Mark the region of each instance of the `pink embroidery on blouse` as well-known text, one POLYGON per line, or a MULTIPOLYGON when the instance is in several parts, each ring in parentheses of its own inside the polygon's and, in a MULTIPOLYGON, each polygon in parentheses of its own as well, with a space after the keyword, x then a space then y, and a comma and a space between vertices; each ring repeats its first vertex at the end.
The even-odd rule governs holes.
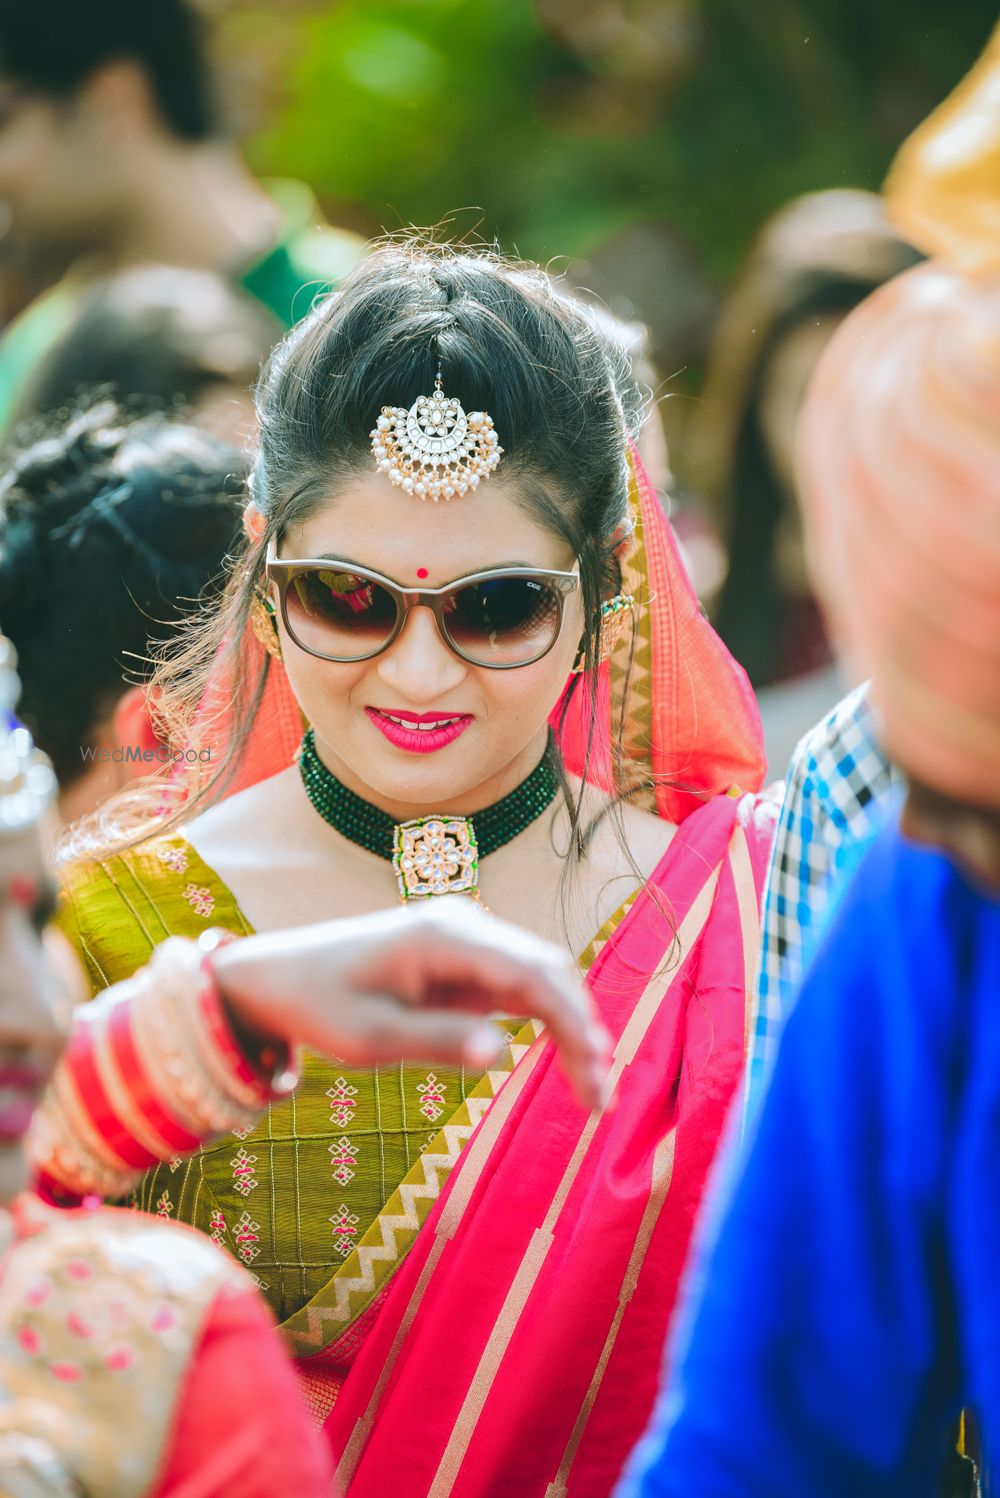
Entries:
POLYGON ((242 1146, 231 1160, 231 1168, 234 1179, 234 1189, 243 1197, 248 1196, 252 1190, 256 1189, 259 1183, 256 1178, 254 1167, 257 1162, 257 1155, 248 1155, 242 1146))
POLYGON ((327 1147, 332 1159, 332 1178, 345 1188, 355 1174, 354 1166, 356 1165, 359 1146, 353 1144, 347 1136, 342 1136, 327 1147))
POLYGON ((238 1245, 238 1254, 243 1263, 249 1265, 259 1254, 259 1224, 250 1217, 245 1209, 236 1225, 234 1236, 238 1245))
POLYGON ((175 1316, 171 1308, 164 1304, 159 1307, 152 1318, 151 1325, 153 1331, 159 1333, 172 1328, 175 1323, 175 1316))
POLYGON ((169 847, 160 851, 156 856, 175 873, 183 873, 187 871, 189 862, 187 853, 182 847, 169 847))
POLYGON ((182 897, 189 902, 196 914, 206 917, 211 915, 215 907, 215 897, 208 888, 190 883, 182 891, 182 897))
POLYGON ((420 1113, 432 1123, 438 1119, 444 1110, 445 1096, 445 1084, 439 1082, 435 1074, 431 1071, 427 1076, 425 1081, 417 1086, 417 1092, 424 1097, 419 1109, 420 1113))
POLYGON ((23 1326, 18 1329, 17 1338, 20 1345, 27 1354, 33 1356, 39 1353, 41 1345, 40 1339, 37 1332, 31 1326, 23 1326))
POLYGON ((335 1081, 334 1085, 326 1091, 325 1095, 331 1102, 330 1121, 336 1128, 344 1128, 350 1124, 357 1105, 354 1100, 359 1090, 348 1083, 344 1077, 340 1076, 335 1081))
POLYGON ((353 1239, 356 1235, 359 1218, 357 1214, 352 1214, 346 1204, 341 1204, 337 1210, 328 1220, 333 1226, 334 1248, 344 1257, 348 1257, 354 1246, 353 1239))

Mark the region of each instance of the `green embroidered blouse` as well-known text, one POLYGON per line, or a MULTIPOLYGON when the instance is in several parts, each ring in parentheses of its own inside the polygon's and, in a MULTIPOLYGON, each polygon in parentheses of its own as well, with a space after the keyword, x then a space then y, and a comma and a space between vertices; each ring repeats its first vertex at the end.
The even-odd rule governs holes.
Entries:
MULTIPOLYGON (((254 1129, 214 1140, 188 1159, 175 1159, 146 1173, 132 1199, 141 1210, 196 1225, 248 1267, 298 1354, 314 1353, 338 1338, 370 1303, 408 1248, 500 1082, 535 1039, 537 1026, 513 1019, 506 1024, 512 1045, 490 1073, 406 1063, 358 1068, 307 1052, 297 1094, 270 1106, 254 1129)), ((65 874, 61 926, 84 960, 93 993, 130 976, 170 934, 194 938, 209 926, 222 926, 243 935, 252 931, 228 889, 180 833, 152 838, 104 861, 71 865, 65 874)), ((605 927, 580 960, 586 968, 628 907, 629 900, 605 927)))

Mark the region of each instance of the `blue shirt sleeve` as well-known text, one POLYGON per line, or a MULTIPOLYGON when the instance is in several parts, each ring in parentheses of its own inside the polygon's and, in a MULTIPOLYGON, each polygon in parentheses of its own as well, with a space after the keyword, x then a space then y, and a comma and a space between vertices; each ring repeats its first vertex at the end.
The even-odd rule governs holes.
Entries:
POLYGON ((675 1373, 619 1493, 623 1498, 935 1498, 948 1429, 961 1404, 946 1230, 946 1167, 953 1124, 954 1077, 961 1071, 953 1002, 955 986, 935 883, 946 861, 909 850, 908 875, 901 880, 899 833, 890 827, 871 849, 831 927, 789 1020, 751 1147, 721 1186, 730 1203, 724 1217, 718 1202, 696 1272, 674 1350, 675 1373))

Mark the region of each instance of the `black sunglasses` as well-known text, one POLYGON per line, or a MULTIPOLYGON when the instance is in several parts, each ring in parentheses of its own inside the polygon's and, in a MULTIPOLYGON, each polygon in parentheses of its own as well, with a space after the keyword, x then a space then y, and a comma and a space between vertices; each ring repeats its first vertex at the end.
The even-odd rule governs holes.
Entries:
POLYGON ((306 652, 321 659, 345 663, 367 660, 386 650, 400 634, 411 607, 430 607, 444 643, 460 658, 472 664, 493 669, 510 669, 534 663, 552 650, 561 630, 565 598, 580 585, 579 573, 523 568, 501 568, 471 573, 437 589, 408 590, 383 575, 337 559, 277 559, 273 540, 268 549, 265 574, 277 587, 282 620, 291 640, 306 652))

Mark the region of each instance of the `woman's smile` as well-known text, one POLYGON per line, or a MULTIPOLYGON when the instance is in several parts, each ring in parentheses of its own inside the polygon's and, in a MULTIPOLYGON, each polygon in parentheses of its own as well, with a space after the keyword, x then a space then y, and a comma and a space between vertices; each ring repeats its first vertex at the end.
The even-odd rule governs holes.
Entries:
POLYGON ((394 747, 410 753, 430 753, 447 746, 461 736, 473 721, 473 715, 465 713, 448 715, 442 712, 414 713, 408 710, 392 710, 367 706, 365 712, 371 722, 394 747))

